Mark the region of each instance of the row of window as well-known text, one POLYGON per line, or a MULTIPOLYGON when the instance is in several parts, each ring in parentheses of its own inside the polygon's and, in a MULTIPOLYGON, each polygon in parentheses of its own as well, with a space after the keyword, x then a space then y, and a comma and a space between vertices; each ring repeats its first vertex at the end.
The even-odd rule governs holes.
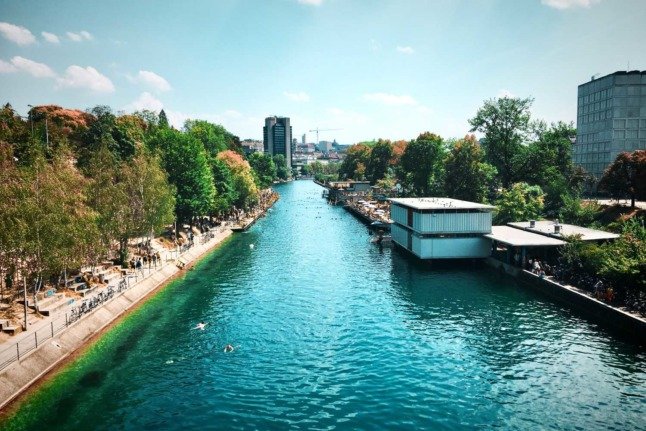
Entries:
POLYGON ((613 88, 608 88, 588 95, 579 97, 578 100, 578 105, 580 106, 591 102, 595 102, 613 97, 613 88))
POLYGON ((611 160, 610 152, 598 152, 600 153, 577 154, 573 156, 573 161, 578 164, 584 163, 597 162, 610 162, 611 160))
POLYGON ((646 119, 639 119, 636 118, 632 119, 613 119, 613 128, 616 129, 638 129, 636 128, 646 129, 646 119))
POLYGON ((622 129, 618 130, 613 130, 613 138, 616 139, 646 139, 646 129, 642 130, 625 130, 622 129))
POLYGON ((610 142, 596 142, 598 143, 578 144, 574 146, 573 151, 574 154, 582 154, 591 152, 606 151, 610 151, 610 142))

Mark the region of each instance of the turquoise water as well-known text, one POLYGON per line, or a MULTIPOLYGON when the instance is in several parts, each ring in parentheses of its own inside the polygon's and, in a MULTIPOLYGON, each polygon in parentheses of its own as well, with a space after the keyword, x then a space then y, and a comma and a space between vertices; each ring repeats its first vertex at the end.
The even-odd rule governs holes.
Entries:
POLYGON ((0 429, 182 430, 187 429, 511 429, 646 429, 646 354, 569 311, 484 269, 472 266, 433 267, 415 262, 400 251, 380 250, 369 242, 366 228, 342 208, 327 206, 320 197, 321 187, 302 181, 277 187, 282 197, 270 213, 247 233, 236 235, 178 281, 174 282, 105 336, 84 355, 27 399, 0 429), (200 321, 208 322, 205 331, 190 329, 200 321), (222 352, 228 342, 237 347, 233 353, 222 352))

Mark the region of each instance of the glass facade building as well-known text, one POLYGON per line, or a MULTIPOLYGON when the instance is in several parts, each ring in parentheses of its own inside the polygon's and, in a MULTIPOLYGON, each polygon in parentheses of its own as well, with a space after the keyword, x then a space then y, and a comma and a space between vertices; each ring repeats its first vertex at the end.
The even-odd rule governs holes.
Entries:
POLYGON ((592 80, 578 86, 577 121, 577 139, 573 149, 573 161, 599 180, 607 168, 620 152, 630 152, 640 149, 646 149, 646 71, 631 71, 629 72, 618 72, 592 80))
POLYGON ((263 140, 264 152, 273 156, 279 154, 284 155, 287 162, 288 167, 292 168, 292 130, 289 117, 280 117, 274 116, 265 118, 265 125, 263 128, 263 140))

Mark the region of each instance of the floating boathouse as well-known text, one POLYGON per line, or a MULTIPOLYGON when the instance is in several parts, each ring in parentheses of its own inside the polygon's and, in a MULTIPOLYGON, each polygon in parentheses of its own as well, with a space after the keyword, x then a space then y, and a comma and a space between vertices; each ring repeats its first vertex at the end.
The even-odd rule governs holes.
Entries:
POLYGON ((491 241, 484 235, 492 233, 492 212, 496 207, 483 204, 447 198, 429 198, 391 198, 391 218, 394 222, 391 226, 391 234, 394 242, 422 259, 481 258, 489 257, 491 253, 491 241))

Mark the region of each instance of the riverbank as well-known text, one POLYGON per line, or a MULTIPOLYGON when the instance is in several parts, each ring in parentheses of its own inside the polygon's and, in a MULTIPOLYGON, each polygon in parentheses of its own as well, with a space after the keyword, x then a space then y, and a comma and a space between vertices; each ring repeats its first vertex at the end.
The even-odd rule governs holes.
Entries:
POLYGON ((586 291, 573 286, 561 284, 551 277, 541 277, 531 272, 504 263, 492 258, 485 259, 487 265, 499 271, 516 279, 523 285, 573 309, 602 326, 607 328, 626 338, 643 346, 646 345, 646 319, 636 314, 620 308, 615 307, 590 296, 586 291))
POLYGON ((178 276, 182 275, 203 256, 219 245, 234 232, 226 227, 204 244, 197 244, 182 255, 181 260, 185 265, 176 265, 174 261, 166 262, 160 269, 110 301, 92 313, 85 316, 62 332, 44 342, 39 348, 5 368, 0 375, 0 411, 7 407, 33 386, 74 358, 76 354, 97 338, 105 331, 178 276))

